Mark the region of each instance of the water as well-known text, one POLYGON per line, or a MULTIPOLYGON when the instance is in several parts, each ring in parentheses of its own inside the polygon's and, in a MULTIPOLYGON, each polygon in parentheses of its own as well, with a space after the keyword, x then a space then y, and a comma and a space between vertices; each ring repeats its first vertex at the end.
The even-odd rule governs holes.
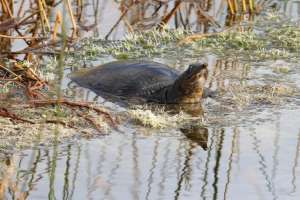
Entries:
MULTIPOLYGON (((300 145, 300 107, 299 96, 284 99, 284 103, 277 105, 255 103, 238 109, 227 102, 220 100, 208 99, 202 104, 209 120, 206 127, 201 130, 198 135, 186 135, 177 128, 168 129, 164 131, 143 128, 130 124, 124 124, 120 125, 121 132, 114 131, 108 135, 91 138, 74 138, 47 146, 38 146, 18 152, 10 152, 1 153, 0 170, 2 179, 0 181, 0 199, 28 199, 32 200, 45 199, 99 199, 103 200, 138 199, 160 200, 173 199, 185 199, 189 200, 204 199, 242 199, 247 200, 264 199, 299 199, 300 193, 300 169, 299 165, 300 145)), ((292 71, 282 74, 275 73, 270 63, 263 63, 251 64, 251 69, 243 78, 247 85, 261 85, 269 83, 283 83, 299 85, 299 62, 291 64, 292 71)), ((209 55, 204 60, 208 61, 211 73, 218 62, 223 62, 215 75, 210 74, 211 86, 219 88, 228 89, 231 83, 241 82, 240 75, 244 72, 245 64, 230 60, 219 60, 213 56, 209 55)), ((104 37, 113 23, 118 19, 118 15, 111 12, 111 15, 103 16, 103 20, 97 26, 99 35, 104 37)), ((293 5, 300 5, 295 1, 281 2, 281 12, 290 13, 295 19, 299 17, 299 8, 293 5)), ((192 58, 178 58, 156 58, 158 61, 177 66, 192 61, 192 58)), ((76 91, 76 98, 88 100, 93 99, 96 95, 86 90, 76 91)), ((121 38, 124 34, 124 24, 111 35, 110 39, 121 38)), ((64 80, 62 88, 68 89, 68 79, 64 80)), ((225 23, 225 16, 219 15, 220 23, 225 23)), ((111 8, 115 3, 108 3, 103 10, 111 8)), ((109 107, 117 105, 108 102, 104 104, 109 107)), ((214 13, 215 6, 209 13, 214 13)), ((124 109, 117 106, 116 110, 124 109)))
MULTIPOLYGON (((16 153, 2 154, 1 170, 3 177, 1 186, 5 199, 14 199, 13 195, 30 199, 152 199, 241 199, 298 199, 300 194, 300 169, 299 165, 300 143, 300 102, 298 97, 289 97, 281 99, 286 103, 275 105, 256 102, 240 109, 230 108, 231 102, 222 101, 226 95, 219 99, 207 99, 202 103, 208 120, 207 126, 194 135, 187 135, 180 131, 181 127, 167 129, 163 131, 144 128, 128 123, 119 125, 120 132, 114 131, 106 136, 98 136, 90 139, 84 138, 75 138, 48 146, 39 146, 16 153)), ((282 83, 296 83, 299 78, 299 64, 294 64, 293 71, 282 74, 273 73, 271 64, 266 62, 251 66, 247 75, 241 78, 249 80, 246 84, 256 84, 261 85, 272 82, 274 77, 282 83)), ((234 82, 240 82, 240 73, 244 72, 245 64, 223 60, 223 64, 219 67, 220 73, 210 74, 212 85, 218 85, 227 88, 234 82)), ((87 90, 72 87, 78 99, 91 100, 96 96, 87 90)), ((221 61, 216 58, 208 55, 210 73, 215 71, 216 63, 221 61)), ((119 110, 125 110, 107 101, 104 105, 119 110)), ((66 78, 64 85, 68 87, 66 78)))
MULTIPOLYGON (((183 136, 164 136, 153 131, 150 135, 145 135, 137 130, 128 130, 125 134, 115 133, 101 138, 68 142, 47 148, 40 147, 36 149, 28 150, 11 157, 4 168, 8 173, 15 164, 17 168, 17 173, 7 177, 9 181, 13 181, 17 190, 27 195, 29 199, 46 199, 51 196, 57 199, 238 199, 242 197, 246 199, 298 199, 300 194, 299 186, 300 182, 300 171, 299 162, 300 144, 299 109, 280 109, 273 113, 266 111, 256 113, 256 122, 248 126, 209 127, 206 151, 195 142, 183 136)), ((12 198, 8 191, 7 198, 12 198)))

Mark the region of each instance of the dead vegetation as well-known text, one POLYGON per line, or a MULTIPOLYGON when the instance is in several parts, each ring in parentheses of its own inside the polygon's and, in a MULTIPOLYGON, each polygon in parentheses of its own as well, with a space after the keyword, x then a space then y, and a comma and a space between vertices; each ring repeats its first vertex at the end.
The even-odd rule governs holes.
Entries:
POLYGON ((88 136, 105 135, 110 130, 117 127, 117 120, 112 118, 110 113, 102 108, 101 108, 93 103, 88 103, 64 101, 32 101, 28 104, 10 105, 1 105, 0 108, 1 125, 0 138, 1 143, 0 148, 4 149, 11 146, 11 144, 16 144, 16 147, 21 147, 35 145, 38 140, 38 143, 50 144, 54 140, 60 142, 62 138, 76 136, 88 136))

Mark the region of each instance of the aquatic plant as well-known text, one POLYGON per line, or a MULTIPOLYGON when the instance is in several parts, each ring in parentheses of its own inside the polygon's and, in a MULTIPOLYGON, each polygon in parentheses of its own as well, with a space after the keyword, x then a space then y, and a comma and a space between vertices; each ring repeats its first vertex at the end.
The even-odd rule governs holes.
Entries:
POLYGON ((181 124, 186 121, 197 118, 198 119, 202 117, 192 117, 182 112, 180 112, 176 114, 170 114, 163 108, 150 108, 147 106, 135 106, 127 111, 129 115, 134 122, 139 125, 156 129, 162 129, 178 127, 181 124))
POLYGON ((231 55, 239 55, 250 60, 255 60, 285 58, 299 57, 300 41, 300 28, 295 24, 290 22, 283 26, 279 26, 280 20, 270 27, 262 27, 261 20, 265 22, 265 17, 252 24, 245 24, 241 27, 237 26, 218 33, 198 34, 190 31, 179 29, 169 29, 165 26, 162 30, 155 29, 147 31, 130 33, 124 40, 114 41, 106 41, 94 39, 88 39, 84 40, 80 48, 81 52, 81 57, 87 59, 106 56, 112 56, 118 59, 123 59, 145 57, 161 56, 171 54, 175 51, 181 51, 183 55, 187 52, 190 56, 197 55, 205 51, 222 56, 231 55), (258 23, 258 29, 254 26, 258 23))

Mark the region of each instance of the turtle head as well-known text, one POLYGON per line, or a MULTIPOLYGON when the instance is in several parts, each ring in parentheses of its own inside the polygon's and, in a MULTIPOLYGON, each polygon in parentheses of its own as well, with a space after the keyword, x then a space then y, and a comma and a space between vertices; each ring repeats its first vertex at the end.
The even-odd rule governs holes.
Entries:
POLYGON ((207 65, 206 63, 197 63, 195 64, 190 64, 188 68, 182 75, 183 79, 188 83, 186 84, 192 84, 192 85, 196 84, 196 86, 199 82, 203 82, 203 87, 204 83, 207 79, 208 74, 207 65))
POLYGON ((189 91, 189 93, 193 92, 188 89, 189 88, 195 90, 203 89, 205 82, 207 79, 208 74, 207 65, 206 63, 198 63, 194 64, 190 64, 188 68, 178 79, 179 84, 183 90, 189 91))
POLYGON ((188 69, 181 74, 175 82, 174 86, 174 90, 178 90, 177 91, 178 96, 176 98, 178 103, 195 103, 200 101, 202 97, 204 85, 206 81, 208 76, 208 72, 207 65, 206 63, 195 63, 197 64, 193 64, 189 65, 188 69))

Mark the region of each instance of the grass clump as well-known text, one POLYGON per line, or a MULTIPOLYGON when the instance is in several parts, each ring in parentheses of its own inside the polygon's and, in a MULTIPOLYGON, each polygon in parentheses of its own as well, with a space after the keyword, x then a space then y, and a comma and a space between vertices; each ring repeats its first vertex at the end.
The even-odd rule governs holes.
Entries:
POLYGON ((274 29, 268 29, 266 32, 266 34, 270 41, 271 45, 276 47, 292 51, 296 51, 299 52, 300 46, 300 27, 296 26, 286 25, 288 26, 284 26, 274 29))
POLYGON ((258 31, 249 31, 239 32, 236 30, 223 32, 219 34, 215 34, 210 36, 204 37, 195 42, 194 48, 202 49, 209 48, 214 50, 214 52, 220 53, 225 55, 234 53, 237 54, 241 54, 242 56, 250 58, 250 60, 273 59, 282 58, 297 57, 299 56, 298 52, 300 47, 300 28, 296 26, 286 26, 276 29, 265 30, 265 32, 261 33, 256 32, 258 31))
POLYGON ((13 149, 18 149, 42 144, 47 145, 52 144, 53 141, 63 141, 63 139, 70 138, 76 136, 81 136, 88 137, 106 134, 111 128, 110 124, 107 123, 103 116, 98 114, 93 111, 88 109, 79 111, 78 112, 66 106, 60 106, 62 107, 55 106, 35 107, 29 108, 23 105, 14 105, 12 106, 7 106, 9 111, 15 115, 34 123, 25 122, 17 123, 20 120, 0 117, 0 150, 13 149), (58 130, 59 134, 56 134, 58 130))
POLYGON ((130 33, 122 40, 114 41, 100 40, 96 38, 90 38, 80 41, 80 44, 75 48, 76 53, 70 54, 75 59, 83 61, 91 60, 109 56, 119 59, 126 59, 162 56, 166 56, 178 51, 180 51, 182 55, 186 55, 198 57, 200 53, 207 52, 207 50, 211 53, 223 56, 230 56, 234 55, 244 59, 258 61, 256 60, 299 57, 300 39, 300 29, 298 25, 282 17, 276 15, 276 21, 272 13, 271 17, 260 17, 253 23, 245 23, 239 26, 233 27, 222 32, 214 33, 198 34, 188 30, 162 28, 161 30, 155 29, 139 32, 130 33), (181 45, 186 43, 183 41, 190 41, 189 38, 192 40, 191 45, 181 45))
POLYGON ((91 39, 91 38, 81 41, 80 50, 76 52, 76 56, 78 56, 85 59, 85 60, 92 59, 99 57, 108 56, 112 56, 119 59, 125 59, 141 57, 160 54, 164 52, 166 48, 169 48, 169 44, 175 46, 176 42, 182 39, 188 35, 192 33, 186 30, 180 29, 170 29, 164 28, 161 30, 154 29, 142 32, 137 32, 131 33, 126 36, 124 40, 114 41, 108 41, 96 39, 91 39))
POLYGON ((134 122, 139 125, 156 129, 161 129, 172 128, 176 127, 180 124, 181 124, 186 120, 191 119, 191 117, 187 116, 187 114, 180 112, 176 114, 171 114, 165 111, 165 109, 156 108, 156 109, 151 108, 151 109, 146 106, 142 106, 144 107, 138 107, 131 109, 128 110, 129 115, 134 122))
POLYGON ((296 92, 296 88, 294 88, 291 86, 280 84, 266 85, 244 86, 236 84, 234 84, 229 87, 229 96, 223 98, 226 102, 230 102, 240 108, 253 104, 278 104, 284 100, 284 97, 289 97, 293 96, 296 92))

